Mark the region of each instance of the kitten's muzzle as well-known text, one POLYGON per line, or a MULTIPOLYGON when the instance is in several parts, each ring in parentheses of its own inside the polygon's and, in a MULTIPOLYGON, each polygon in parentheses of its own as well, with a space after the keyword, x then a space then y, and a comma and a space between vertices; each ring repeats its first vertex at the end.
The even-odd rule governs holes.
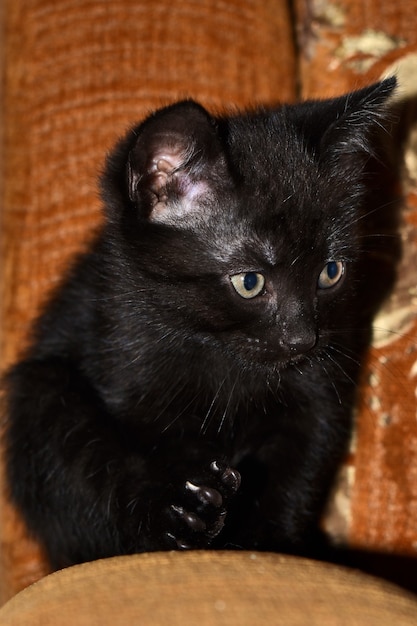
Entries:
POLYGON ((291 359, 297 356, 306 354, 312 350, 316 345, 318 339, 316 325, 313 319, 306 315, 289 315, 285 320, 281 319, 281 323, 278 326, 279 330, 278 341, 278 350, 283 358, 291 359))
POLYGON ((304 331, 294 335, 281 337, 280 343, 280 351, 285 353, 285 354, 289 359, 309 353, 317 345, 317 337, 315 332, 304 329, 304 331))

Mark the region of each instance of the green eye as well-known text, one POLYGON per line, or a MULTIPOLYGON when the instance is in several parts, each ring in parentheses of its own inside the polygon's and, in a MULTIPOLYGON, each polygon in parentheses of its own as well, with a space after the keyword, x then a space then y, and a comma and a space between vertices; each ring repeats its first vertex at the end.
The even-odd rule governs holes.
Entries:
POLYGON ((329 261, 325 266, 319 275, 318 284, 319 289, 328 289, 336 285, 340 281, 343 276, 345 272, 345 263, 342 261, 329 261))
POLYGON ((261 293, 265 284, 265 279, 262 274, 254 272, 249 272, 245 273, 242 273, 231 276, 231 281, 234 288, 240 296, 246 299, 250 299, 255 297, 261 293))

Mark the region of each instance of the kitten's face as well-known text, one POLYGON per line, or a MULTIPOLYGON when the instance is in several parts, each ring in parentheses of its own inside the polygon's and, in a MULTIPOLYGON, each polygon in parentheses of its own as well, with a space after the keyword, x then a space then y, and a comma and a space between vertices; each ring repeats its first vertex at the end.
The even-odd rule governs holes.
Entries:
MULTIPOLYGON (((159 259, 152 259, 153 277, 156 273, 167 282, 165 308, 167 325, 174 317, 176 324, 193 331, 194 342, 205 343, 209 337, 211 349, 215 344, 223 352, 245 365, 273 367, 296 361, 319 350, 327 340, 332 324, 328 317, 343 301, 351 281, 349 277, 352 255, 356 254, 356 241, 351 223, 335 218, 338 208, 324 199, 313 206, 310 199, 307 213, 300 194, 295 193, 284 202, 280 191, 264 200, 248 194, 247 184, 241 185, 239 189, 230 181, 229 191, 222 190, 220 198, 213 196, 204 202, 204 219, 188 224, 186 218, 179 228, 170 230, 169 237, 162 236, 155 244, 159 259)), ((314 177, 315 195, 319 194, 317 171, 314 177)), ((250 188, 257 184, 252 176, 250 188)), ((273 162, 268 164, 274 172, 273 162)))
POLYGON ((334 333, 343 333, 350 324, 348 307, 353 295, 362 192, 362 169, 368 131, 395 82, 386 82, 340 99, 227 118, 213 118, 199 106, 188 101, 158 112, 129 136, 115 162, 111 161, 105 186, 109 205, 123 208, 109 219, 117 222, 133 253, 130 264, 137 267, 139 282, 146 281, 145 300, 153 307, 159 325, 176 330, 178 342, 214 348, 245 366, 274 368, 308 359, 324 349, 334 333))

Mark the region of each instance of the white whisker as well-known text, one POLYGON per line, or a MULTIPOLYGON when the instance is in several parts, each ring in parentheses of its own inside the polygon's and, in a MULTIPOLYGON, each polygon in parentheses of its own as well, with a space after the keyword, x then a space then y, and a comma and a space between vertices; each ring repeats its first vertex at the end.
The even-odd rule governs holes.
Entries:
POLYGON ((322 369, 325 373, 331 384, 331 385, 335 392, 336 396, 338 400, 339 405, 342 405, 342 402, 341 397, 336 386, 335 382, 333 381, 326 368, 321 361, 320 364, 322 369))
POLYGON ((207 411, 201 426, 200 431, 201 434, 206 434, 208 428, 211 420, 212 415, 212 411, 219 396, 222 388, 225 382, 226 378, 225 377, 219 386, 207 411))
POLYGON ((330 355, 327 349, 324 353, 328 360, 332 362, 341 372, 345 377, 348 380, 354 385, 356 386, 355 382, 349 375, 338 361, 330 355))
POLYGON ((229 409, 232 399, 233 395, 237 382, 238 381, 235 381, 231 390, 229 394, 229 397, 224 411, 218 428, 218 433, 219 435, 221 431, 225 422, 229 409))

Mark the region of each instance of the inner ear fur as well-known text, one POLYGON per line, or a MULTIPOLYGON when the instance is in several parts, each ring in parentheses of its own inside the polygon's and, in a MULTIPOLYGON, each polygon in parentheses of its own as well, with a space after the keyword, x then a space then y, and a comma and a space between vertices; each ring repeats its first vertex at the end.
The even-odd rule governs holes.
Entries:
POLYGON ((136 143, 129 154, 127 166, 127 178, 129 199, 136 204, 149 203, 151 211, 158 207, 159 211, 168 205, 170 199, 177 201, 188 196, 194 197, 197 189, 202 189, 201 183, 209 180, 211 170, 215 164, 221 150, 215 127, 214 121, 205 109, 193 101, 185 101, 161 110, 148 119, 138 130, 136 143))

